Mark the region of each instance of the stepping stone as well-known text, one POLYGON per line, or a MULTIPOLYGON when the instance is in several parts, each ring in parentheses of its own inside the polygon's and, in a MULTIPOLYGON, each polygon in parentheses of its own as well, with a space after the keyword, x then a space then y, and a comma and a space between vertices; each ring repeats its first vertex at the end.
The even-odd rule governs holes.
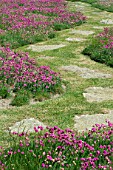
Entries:
POLYGON ((71 34, 75 34, 88 35, 94 34, 94 32, 92 31, 87 31, 77 30, 73 30, 69 33, 71 34))
POLYGON ((113 100, 113 88, 105 87, 106 88, 100 87, 90 87, 84 90, 86 91, 83 93, 83 95, 89 103, 96 102, 101 102, 106 101, 113 100))
POLYGON ((7 99, 0 99, 0 109, 4 109, 5 107, 5 109, 13 107, 10 105, 10 104, 12 100, 13 99, 9 99, 5 98, 7 99))
POLYGON ((96 14, 99 15, 101 13, 99 12, 92 12, 92 14, 96 14))
POLYGON ((26 49, 31 49, 31 50, 36 52, 40 52, 48 50, 52 50, 61 48, 67 46, 63 44, 55 45, 42 45, 36 44, 38 45, 31 45, 26 49))
POLYGON ((106 20, 102 19, 104 20, 100 21, 100 23, 107 24, 111 24, 112 25, 113 24, 113 20, 109 19, 104 19, 106 20))
POLYGON ((113 76, 109 74, 103 74, 105 73, 98 72, 94 70, 90 70, 90 69, 84 67, 84 68, 73 65, 69 65, 71 66, 62 66, 62 69, 69 71, 82 73, 80 75, 81 77, 89 79, 90 78, 110 78, 113 76))
POLYGON ((97 29, 104 29, 104 27, 100 26, 95 26, 92 28, 97 29))
POLYGON ((85 8, 85 6, 77 5, 75 5, 76 11, 84 10, 85 8))
POLYGON ((22 133, 23 131, 26 132, 35 132, 34 129, 35 125, 36 127, 39 126, 43 126, 41 127, 46 128, 46 126, 41 122, 33 118, 28 118, 30 119, 23 119, 22 121, 18 122, 17 122, 11 127, 9 127, 9 130, 12 132, 22 133))
POLYGON ((92 12, 92 14, 96 15, 103 16, 103 12, 98 11, 96 12, 92 12))
POLYGON ((87 39, 77 38, 66 38, 67 41, 74 42, 74 41, 79 42, 85 41, 87 39))
POLYGON ((75 122, 74 128, 80 132, 88 130, 91 130, 93 125, 98 124, 106 124, 107 126, 106 120, 108 120, 112 122, 113 122, 113 110, 110 110, 108 114, 98 114, 90 115, 86 114, 88 115, 75 116, 74 120, 75 122))

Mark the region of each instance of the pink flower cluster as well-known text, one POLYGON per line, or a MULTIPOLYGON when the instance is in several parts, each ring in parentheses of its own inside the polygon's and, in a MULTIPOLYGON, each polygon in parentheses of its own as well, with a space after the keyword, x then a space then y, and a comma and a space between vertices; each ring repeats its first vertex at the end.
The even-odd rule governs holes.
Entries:
POLYGON ((27 28, 31 26, 32 27, 37 28, 41 25, 45 26, 50 25, 57 21, 57 20, 62 22, 72 23, 72 24, 77 22, 82 21, 86 19, 81 13, 74 13, 68 12, 66 6, 67 6, 65 1, 63 0, 33 0, 35 1, 27 0, 15 0, 17 1, 9 0, 1 0, 1 8, 0 12, 2 20, 2 23, 5 29, 13 30, 23 28, 27 28), (67 17, 67 21, 66 19, 67 17))
POLYGON ((59 23, 63 23, 68 24, 71 26, 77 23, 82 22, 86 20, 86 18, 82 13, 78 12, 73 13, 68 11, 67 8, 67 4, 65 0, 1 0, 0 3, 0 15, 1 21, 0 25, 2 29, 0 33, 2 30, 8 32, 15 34, 13 36, 18 33, 18 36, 22 36, 20 37, 25 41, 30 38, 31 38, 30 35, 31 33, 32 37, 39 34, 43 34, 47 35, 52 32, 54 31, 54 24, 59 23))
POLYGON ((6 48, 2 47, 0 49, 1 53, 0 51, 0 75, 1 85, 5 85, 10 87, 8 88, 12 88, 12 90, 18 90, 24 87, 25 88, 30 90, 31 91, 37 91, 37 89, 41 89, 42 90, 46 89, 47 90, 51 90, 56 85, 60 84, 61 80, 59 74, 51 70, 49 66, 43 66, 37 67, 37 66, 34 59, 30 59, 27 53, 16 53, 10 50, 10 48, 6 48))
POLYGON ((100 38, 100 42, 104 47, 104 48, 108 49, 112 49, 113 47, 113 28, 104 28, 104 31, 98 35, 99 40, 100 38))
POLYGON ((16 142, 18 138, 17 144, 15 144, 9 149, 4 150, 1 146, 1 153, 0 151, 1 156, 0 165, 3 170, 7 167, 8 170, 17 168, 18 170, 20 163, 22 167, 30 169, 38 168, 41 169, 45 168, 46 169, 54 169, 71 170, 69 169, 92 170, 101 169, 108 170, 106 169, 112 170, 113 164, 113 123, 107 121, 108 125, 101 124, 96 124, 91 130, 86 133, 79 134, 75 133, 70 129, 63 130, 56 126, 51 128, 47 127, 48 131, 43 134, 39 132, 44 128, 40 126, 38 127, 34 127, 35 133, 36 133, 33 140, 33 135, 30 139, 30 134, 24 133, 18 134, 17 132, 13 132, 14 137, 16 137, 16 142))

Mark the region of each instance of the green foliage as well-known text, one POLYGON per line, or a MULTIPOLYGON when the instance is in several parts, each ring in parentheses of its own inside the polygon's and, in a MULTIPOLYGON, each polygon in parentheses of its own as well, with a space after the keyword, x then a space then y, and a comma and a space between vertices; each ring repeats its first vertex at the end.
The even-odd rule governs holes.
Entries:
POLYGON ((5 86, 0 86, 0 97, 5 98, 9 97, 10 95, 10 94, 7 87, 5 86))
POLYGON ((82 51, 82 55, 83 54, 90 56, 91 59, 96 61, 107 65, 111 67, 113 67, 113 47, 112 43, 113 31, 112 33, 113 28, 107 29, 109 28, 105 28, 103 32, 102 32, 96 37, 91 41, 90 45, 89 45, 82 51))
POLYGON ((56 94, 62 94, 64 91, 62 87, 60 86, 56 86, 56 87, 53 93, 56 94))
POLYGON ((98 51, 95 50, 91 56, 91 59, 95 60, 95 61, 103 63, 109 66, 113 67, 113 51, 110 49, 105 49, 101 48, 103 49, 98 49, 98 51))
POLYGON ((23 89, 19 90, 21 91, 18 91, 13 100, 11 103, 11 105, 16 106, 20 106, 24 105, 29 104, 30 96, 31 98, 31 93, 30 92, 23 89))
POLYGON ((34 133, 30 134, 23 132, 19 134, 17 132, 13 132, 13 136, 11 133, 12 141, 12 145, 10 142, 10 148, 5 149, 0 147, 1 154, 0 163, 1 161, 0 168, 9 170, 13 169, 18 170, 43 170, 47 169, 54 170, 77 170, 82 169, 80 170, 105 169, 111 169, 112 167, 113 156, 112 149, 113 132, 112 130, 113 124, 108 120, 108 125, 100 124, 95 124, 90 131, 84 132, 80 134, 74 133, 70 128, 63 130, 56 126, 52 127, 48 127, 44 130, 42 126, 34 127, 34 133))
POLYGON ((30 44, 42 41, 45 39, 45 35, 42 34, 32 35, 32 37, 29 36, 29 38, 23 37, 22 36, 20 33, 16 32, 17 33, 13 32, 8 32, 8 33, 1 35, 0 36, 0 42, 1 46, 8 46, 6 45, 10 44, 10 47, 15 48, 29 44, 30 44))
POLYGON ((58 31, 65 29, 69 29, 70 27, 70 25, 68 24, 60 23, 56 23, 54 24, 54 28, 57 32, 58 31))
MULTIPOLYGON (((79 1, 84 2, 92 4, 96 2, 98 2, 98 0, 81 0, 79 1)), ((69 0, 67 1, 71 1, 76 2, 80 0, 69 0)))
POLYGON ((84 54, 90 56, 91 59, 96 61, 107 65, 111 67, 113 67, 113 50, 111 49, 107 49, 93 45, 89 45, 89 46, 85 48, 82 52, 84 54))
POLYGON ((52 32, 48 34, 48 38, 53 39, 51 38, 55 38, 56 34, 53 32, 52 32))
POLYGON ((33 96, 35 100, 36 101, 40 101, 40 102, 44 100, 46 100, 50 98, 50 93, 43 91, 44 92, 40 91, 36 91, 38 92, 35 92, 33 96))

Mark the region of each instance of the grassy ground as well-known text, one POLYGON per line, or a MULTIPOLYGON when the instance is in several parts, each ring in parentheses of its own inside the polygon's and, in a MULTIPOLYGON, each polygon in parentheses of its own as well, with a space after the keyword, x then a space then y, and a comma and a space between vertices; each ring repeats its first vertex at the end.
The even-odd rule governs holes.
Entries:
MULTIPOLYGON (((47 125, 52 126, 57 125, 61 128, 72 128, 73 130, 74 124, 74 119, 74 115, 103 113, 107 111, 105 110, 113 109, 113 101, 109 101, 98 103, 88 103, 82 94, 87 87, 94 86, 99 86, 106 87, 113 86, 113 79, 85 79, 80 77, 78 73, 68 72, 62 70, 60 66, 67 65, 77 65, 82 67, 86 67, 92 69, 98 70, 104 73, 108 73, 113 74, 113 69, 102 64, 97 63, 93 61, 81 54, 81 52, 89 43, 93 35, 88 36, 78 35, 70 35, 69 32, 73 29, 68 29, 70 30, 65 30, 58 33, 57 37, 48 41, 42 43, 45 44, 57 44, 64 43, 68 45, 60 49, 49 51, 45 51, 40 53, 36 52, 29 51, 29 56, 34 57, 38 61, 39 65, 50 65, 50 67, 56 71, 60 71, 63 80, 65 80, 66 86, 66 92, 58 98, 45 101, 32 105, 20 107, 16 107, 11 109, 0 109, 0 145, 7 145, 7 140, 9 140, 8 135, 5 131, 8 127, 13 125, 14 123, 23 119, 33 117, 40 120, 47 125), (85 38, 88 40, 84 42, 67 42, 65 39, 69 37, 77 37, 85 38), (40 58, 41 55, 46 56, 52 56, 48 59, 40 58)), ((102 12, 97 9, 90 6, 86 6, 85 3, 82 3, 84 6, 84 13, 88 18, 87 22, 84 24, 75 28, 75 29, 80 30, 87 30, 94 31, 96 34, 102 30, 97 30, 92 27, 94 26, 102 26, 102 24, 99 24, 99 21, 108 17, 108 15, 113 17, 109 12, 102 12), (97 11, 97 14, 92 13, 97 11)), ((69 2, 69 6, 70 10, 73 10, 74 4, 78 4, 78 10, 80 5, 81 7, 81 3, 76 2, 75 3, 69 2)), ((28 51, 25 45, 24 47, 18 49, 16 50, 28 51)))
POLYGON ((111 0, 104 0, 106 1, 100 0, 68 0, 74 2, 79 1, 91 4, 92 6, 98 8, 102 10, 105 10, 109 12, 113 12, 113 1, 111 0))

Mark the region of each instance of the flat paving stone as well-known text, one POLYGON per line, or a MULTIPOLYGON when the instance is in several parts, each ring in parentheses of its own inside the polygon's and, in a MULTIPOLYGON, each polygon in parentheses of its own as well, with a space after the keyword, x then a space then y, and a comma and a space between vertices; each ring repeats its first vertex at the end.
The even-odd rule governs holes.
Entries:
POLYGON ((80 75, 81 77, 89 79, 90 78, 110 78, 113 76, 110 74, 105 74, 100 72, 94 71, 96 70, 91 70, 88 68, 79 67, 75 65, 72 65, 68 66, 62 66, 62 69, 69 71, 81 73, 80 75))
POLYGON ((92 14, 100 15, 99 14, 101 13, 99 12, 92 12, 92 14))
POLYGON ((112 25, 113 24, 113 20, 109 19, 104 19, 100 21, 100 23, 107 24, 111 24, 112 25))
POLYGON ((102 26, 93 26, 94 29, 104 29, 104 27, 102 26))
POLYGON ((88 87, 83 94, 83 95, 89 103, 96 102, 101 102, 106 101, 113 100, 113 88, 108 87, 102 88, 104 87, 88 87))
POLYGON ((113 122, 113 110, 110 110, 108 114, 98 114, 90 115, 86 114, 88 115, 75 116, 74 120, 75 122, 74 128, 80 132, 88 130, 91 130, 92 126, 96 124, 103 124, 107 125, 106 120, 108 120, 112 122, 113 122))
POLYGON ((89 35, 94 34, 94 31, 87 31, 77 30, 73 30, 69 33, 72 34, 76 34, 87 35, 85 36, 89 35))
MULTIPOLYGON (((92 5, 90 4, 89 4, 81 2, 76 2, 76 5, 84 6, 88 7, 92 5)), ((73 3, 75 3, 74 1, 73 3)))
POLYGON ((2 109, 6 108, 7 109, 12 107, 14 107, 10 105, 10 104, 12 100, 13 99, 9 99, 5 98, 7 99, 0 99, 0 109, 2 109))
POLYGON ((86 39, 80 38, 66 38, 67 41, 72 42, 79 42, 86 41, 86 39))
POLYGON ((46 128, 46 126, 41 122, 36 119, 32 118, 27 118, 29 119, 23 119, 22 121, 18 122, 17 122, 11 127, 9 127, 9 130, 12 132, 22 133, 23 131, 26 132, 35 132, 34 129, 35 125, 36 127, 39 126, 43 126, 41 127, 46 128))
POLYGON ((75 6, 86 7, 90 7, 92 5, 84 3, 80 2, 75 2, 77 3, 73 2, 70 2, 69 0, 68 4, 71 6, 75 6))
POLYGON ((26 49, 31 49, 33 51, 40 52, 48 50, 52 50, 61 48, 67 46, 63 44, 55 45, 40 45, 36 44, 38 45, 31 45, 26 49))

